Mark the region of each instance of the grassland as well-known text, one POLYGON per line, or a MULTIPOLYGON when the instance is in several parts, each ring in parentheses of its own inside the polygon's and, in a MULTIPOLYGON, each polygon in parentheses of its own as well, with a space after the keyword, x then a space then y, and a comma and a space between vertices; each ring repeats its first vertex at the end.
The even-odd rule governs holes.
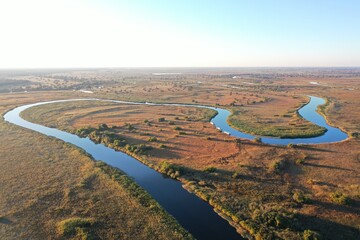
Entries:
POLYGON ((25 111, 23 115, 27 119, 73 132, 83 136, 88 136, 95 141, 129 154, 159 171, 183 182, 186 188, 211 204, 219 213, 230 221, 242 231, 244 230, 254 236, 271 239, 275 237, 295 239, 300 239, 307 234, 314 235, 320 234, 323 238, 346 239, 355 239, 359 232, 357 228, 359 212, 358 207, 359 187, 356 180, 358 174, 356 161, 350 159, 358 157, 351 152, 345 156, 343 148, 355 149, 358 144, 356 139, 335 145, 321 145, 313 147, 282 147, 268 146, 247 141, 239 142, 228 136, 222 135, 213 128, 204 126, 201 116, 192 116, 192 121, 186 120, 183 114, 185 110, 181 108, 156 107, 152 106, 132 106, 101 102, 83 101, 82 102, 60 103, 36 107, 25 111), (349 204, 340 204, 331 197, 336 191, 349 199, 349 204), (350 160, 344 169, 343 163, 333 161, 340 157, 350 160), (346 179, 346 185, 338 185, 333 177, 346 179), (178 126, 186 135, 179 135, 178 126), (106 123, 106 128, 98 127, 102 123, 106 123), (206 127, 197 131, 199 124, 206 127), (142 150, 136 151, 140 146, 145 146, 142 150), (205 139, 205 136, 214 136, 210 139, 205 139), (160 117, 166 119, 159 122, 160 117), (157 141, 149 141, 150 138, 157 141), (346 210, 346 216, 342 215, 346 210), (334 222, 333 216, 337 216, 334 222))
MULTIPOLYGON (((0 146, 1 158, 0 179, 1 185, 0 212, 0 239, 68 239, 72 238, 81 239, 170 239, 189 239, 193 238, 142 189, 120 171, 111 168, 101 163, 94 161, 79 149, 55 139, 6 123, 2 120, 0 124, 0 146)), ((19 104, 54 98, 64 98, 66 94, 55 95, 43 93, 40 98, 35 95, 1 95, 0 107, 1 113, 19 104)))
MULTIPOLYGON (((294 136, 307 132, 313 133, 320 130, 299 117, 295 110, 306 101, 305 94, 328 98, 329 102, 322 110, 329 123, 341 128, 353 137, 341 143, 286 147, 272 146, 245 140, 237 140, 219 132, 206 122, 211 113, 191 109, 141 106, 115 105, 108 103, 79 103, 57 104, 35 108, 25 113, 25 117, 49 126, 56 127, 80 134, 86 128, 96 132, 93 139, 130 154, 160 171, 182 181, 185 187, 215 207, 218 212, 243 232, 259 239, 317 239, 320 235, 322 239, 360 239, 360 188, 358 179, 359 173, 360 140, 356 137, 360 130, 359 120, 360 106, 358 99, 360 75, 356 70, 283 71, 277 70, 225 72, 193 72, 170 76, 157 76, 148 72, 110 71, 99 71, 48 73, 47 78, 84 78, 93 94, 74 91, 63 91, 60 98, 94 97, 137 101, 195 103, 223 107, 240 113, 235 119, 248 127, 265 129, 265 136, 274 131, 277 136, 285 130, 294 136), (151 149, 135 152, 133 146, 150 145, 151 149), (120 145, 111 140, 107 133, 114 133, 120 140, 120 145), (99 124, 105 124, 110 128, 106 132, 99 128, 99 124)), ((7 95, 6 99, 16 101, 20 95, 7 95)), ((79 217, 92 220, 92 216, 67 216, 79 217)), ((18 81, 27 79, 23 75, 18 81)))

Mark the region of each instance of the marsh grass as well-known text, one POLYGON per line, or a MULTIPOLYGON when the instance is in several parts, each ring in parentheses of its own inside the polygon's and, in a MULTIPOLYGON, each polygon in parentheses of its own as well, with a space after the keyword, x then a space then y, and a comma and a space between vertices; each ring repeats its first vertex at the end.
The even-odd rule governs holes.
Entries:
POLYGON ((94 223, 94 219, 89 218, 85 218, 74 217, 67 219, 63 220, 57 224, 57 229, 58 233, 62 236, 67 237, 73 236, 81 233, 84 234, 88 234, 88 232, 91 227, 94 223), (81 231, 78 230, 81 229, 81 231))

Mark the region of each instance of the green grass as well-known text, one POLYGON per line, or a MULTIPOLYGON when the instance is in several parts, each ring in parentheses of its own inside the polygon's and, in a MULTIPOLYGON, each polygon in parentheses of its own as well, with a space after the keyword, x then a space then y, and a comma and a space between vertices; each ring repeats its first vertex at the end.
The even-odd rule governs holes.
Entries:
POLYGON ((58 223, 57 227, 58 233, 62 236, 66 237, 73 236, 79 232, 78 228, 83 230, 80 232, 87 232, 94 223, 94 220, 90 218, 84 218, 74 217, 62 221, 58 223))
POLYGON ((281 126, 270 124, 253 121, 247 114, 237 109, 232 109, 232 113, 228 119, 228 123, 235 128, 241 131, 254 135, 261 136, 265 136, 285 138, 306 138, 320 136, 324 134, 327 131, 326 128, 318 126, 309 122, 309 123, 304 126, 302 125, 293 125, 289 126, 285 125, 281 125, 281 126))

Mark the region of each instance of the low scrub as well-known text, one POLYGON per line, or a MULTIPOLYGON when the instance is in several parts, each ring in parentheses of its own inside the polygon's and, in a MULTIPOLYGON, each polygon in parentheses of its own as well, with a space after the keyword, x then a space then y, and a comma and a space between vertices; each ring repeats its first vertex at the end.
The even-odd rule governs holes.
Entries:
POLYGON ((322 239, 320 234, 318 232, 311 230, 305 230, 303 233, 303 239, 306 240, 320 240, 322 239))
POLYGON ((293 195, 293 200, 298 203, 308 203, 310 202, 310 198, 303 193, 302 191, 298 190, 299 191, 295 191, 295 193, 293 195))
POLYGON ((217 168, 210 166, 211 167, 206 167, 203 171, 208 173, 212 173, 216 171, 217 169, 217 168))
POLYGON ((334 192, 330 194, 330 200, 335 203, 342 205, 346 205, 350 204, 350 198, 346 195, 342 193, 337 191, 338 192, 334 192))
POLYGON ((271 163, 270 167, 271 171, 275 172, 275 173, 279 174, 285 169, 287 162, 285 159, 280 159, 282 160, 277 160, 271 163))
POLYGON ((148 142, 156 142, 159 140, 155 137, 150 137, 148 140, 148 142))
POLYGON ((74 217, 62 221, 57 224, 57 230, 60 235, 65 237, 69 237, 77 235, 86 233, 88 231, 85 229, 89 229, 94 223, 94 220, 90 218, 84 218, 74 217))
POLYGON ((181 174, 181 167, 179 166, 174 165, 166 161, 162 161, 158 166, 158 171, 169 176, 173 178, 176 178, 180 176, 181 174))

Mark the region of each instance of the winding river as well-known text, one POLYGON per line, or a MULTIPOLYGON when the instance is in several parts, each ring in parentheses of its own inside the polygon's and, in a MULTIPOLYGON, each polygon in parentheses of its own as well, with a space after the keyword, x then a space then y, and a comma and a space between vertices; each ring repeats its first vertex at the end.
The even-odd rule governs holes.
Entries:
MULTIPOLYGON (((81 138, 73 134, 26 121, 20 117, 20 113, 26 109, 45 104, 60 102, 87 100, 94 100, 109 101, 124 104, 138 104, 157 105, 176 106, 195 107, 212 109, 219 112, 211 121, 214 125, 222 130, 227 132, 236 137, 253 139, 254 136, 238 131, 229 126, 227 122, 227 118, 231 113, 227 110, 213 107, 196 105, 182 104, 170 104, 138 103, 112 100, 90 99, 69 99, 31 104, 18 107, 8 112, 4 115, 4 119, 9 122, 22 127, 30 129, 48 136, 52 136, 82 148, 96 160, 100 160, 123 171, 148 192, 186 229, 197 239, 242 239, 241 237, 231 225, 217 214, 209 204, 203 201, 195 195, 182 188, 182 184, 178 181, 166 177, 133 158, 121 152, 118 152, 101 144, 96 144, 87 138, 81 138)), ((321 115, 316 112, 318 105, 326 103, 323 99, 316 97, 311 97, 311 101, 299 110, 299 113, 306 119, 320 126, 326 127, 328 130, 324 135, 312 138, 288 139, 270 138, 264 137, 261 141, 271 144, 278 144, 285 145, 289 143, 300 143, 309 144, 333 142, 337 142, 346 139, 348 136, 340 130, 329 126, 321 115)))

